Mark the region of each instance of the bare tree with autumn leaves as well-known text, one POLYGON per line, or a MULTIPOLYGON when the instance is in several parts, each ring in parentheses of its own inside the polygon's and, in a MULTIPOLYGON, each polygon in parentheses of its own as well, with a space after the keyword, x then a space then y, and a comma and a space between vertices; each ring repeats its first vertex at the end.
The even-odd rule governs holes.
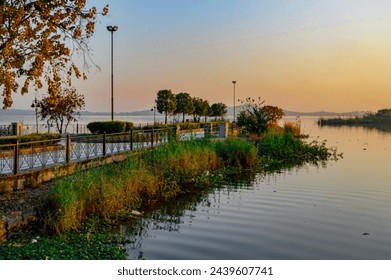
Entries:
MULTIPOLYGON (((90 49, 89 40, 94 33, 98 12, 96 7, 86 8, 86 0, 0 0, 0 87, 2 91, 3 110, 12 106, 12 95, 19 91, 22 95, 27 93, 31 85, 40 90, 46 85, 50 98, 54 98, 64 82, 70 85, 73 77, 86 79, 85 68, 81 72, 72 59, 73 54, 82 54, 86 66, 90 49)), ((99 14, 106 15, 108 11, 108 5, 99 14)))
POLYGON ((85 101, 83 95, 77 93, 76 89, 72 87, 73 88, 66 88, 62 89, 55 94, 54 98, 49 96, 42 99, 40 109, 40 115, 42 120, 46 120, 48 124, 55 124, 58 132, 62 134, 62 133, 66 132, 68 125, 72 122, 77 121, 76 116, 80 115, 80 110, 83 110, 85 106, 85 101))

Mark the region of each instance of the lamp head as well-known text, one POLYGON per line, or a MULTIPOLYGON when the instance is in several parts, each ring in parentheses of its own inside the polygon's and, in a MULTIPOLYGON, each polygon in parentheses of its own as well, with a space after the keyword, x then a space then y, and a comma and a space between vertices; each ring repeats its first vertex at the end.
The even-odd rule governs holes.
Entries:
POLYGON ((107 26, 107 30, 111 32, 114 32, 118 30, 118 26, 107 26))

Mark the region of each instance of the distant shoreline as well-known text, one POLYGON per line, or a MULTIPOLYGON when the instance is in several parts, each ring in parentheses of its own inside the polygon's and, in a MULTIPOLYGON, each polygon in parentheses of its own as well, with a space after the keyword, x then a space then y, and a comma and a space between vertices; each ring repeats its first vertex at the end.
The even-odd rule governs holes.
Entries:
MULTIPOLYGON (((334 116, 339 116, 343 117, 350 116, 358 116, 362 115, 368 112, 358 111, 337 113, 339 112, 316 111, 318 112, 302 112, 285 110, 285 116, 316 116, 321 117, 334 116)), ((11 109, 4 110, 0 110, 0 116, 35 116, 35 112, 33 110, 11 109)), ((139 110, 141 111, 125 112, 120 112, 114 114, 117 116, 154 116, 153 111, 149 110, 139 110)), ((108 116, 112 113, 108 112, 102 112, 82 111, 80 116, 108 116)), ((233 111, 232 107, 228 109, 226 116, 231 116, 233 111)), ((162 114, 156 112, 156 116, 162 116, 162 114)))

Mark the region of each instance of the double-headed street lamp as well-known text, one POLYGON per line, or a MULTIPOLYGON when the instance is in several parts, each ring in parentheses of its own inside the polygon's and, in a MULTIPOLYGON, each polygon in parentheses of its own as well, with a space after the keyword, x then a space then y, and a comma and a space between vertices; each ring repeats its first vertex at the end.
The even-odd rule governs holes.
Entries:
POLYGON ((38 124, 38 108, 42 107, 41 106, 41 103, 38 101, 36 95, 35 98, 33 102, 32 103, 31 108, 34 108, 35 109, 36 123, 36 131, 37 135, 39 133, 38 124))
POLYGON ((107 26, 107 29, 110 33, 111 31, 111 120, 114 121, 114 101, 113 92, 114 86, 113 82, 114 78, 113 69, 113 33, 118 30, 118 26, 107 26))
POLYGON ((233 85, 233 122, 236 122, 236 106, 235 89, 236 81, 232 81, 233 85))
POLYGON ((156 125, 156 114, 157 106, 157 102, 155 99, 155 102, 154 107, 150 110, 153 111, 154 121, 154 125, 156 125))

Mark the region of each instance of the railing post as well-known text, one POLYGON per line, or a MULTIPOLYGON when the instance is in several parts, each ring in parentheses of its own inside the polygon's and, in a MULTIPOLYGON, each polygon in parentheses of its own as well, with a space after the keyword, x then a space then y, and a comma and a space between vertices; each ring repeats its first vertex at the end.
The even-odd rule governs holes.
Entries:
POLYGON ((154 143, 154 130, 152 127, 151 136, 151 146, 153 149, 154 143))
POLYGON ((71 139, 69 134, 67 134, 66 143, 66 163, 69 163, 71 158, 71 139))
POLYGON ((19 158, 19 140, 17 140, 17 141, 14 148, 14 174, 15 176, 18 172, 19 158))
POLYGON ((133 151, 133 129, 131 129, 130 134, 130 150, 133 151))
POLYGON ((106 156, 106 132, 104 132, 103 135, 103 156, 106 156))

